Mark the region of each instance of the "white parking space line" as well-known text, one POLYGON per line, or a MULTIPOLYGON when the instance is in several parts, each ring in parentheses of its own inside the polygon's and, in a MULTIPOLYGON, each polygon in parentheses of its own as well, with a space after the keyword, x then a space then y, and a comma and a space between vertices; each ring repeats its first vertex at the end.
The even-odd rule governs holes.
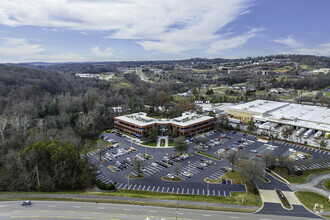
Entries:
POLYGON ((128 184, 124 184, 126 185, 122 188, 125 189, 127 185, 128 184))
POLYGON ((199 195, 199 188, 197 191, 197 195, 199 195))
POLYGON ((136 188, 136 185, 134 185, 133 190, 136 188))
POLYGON ((224 196, 226 196, 226 191, 224 191, 224 196))
POLYGON ((143 192, 146 186, 145 184, 142 189, 143 192))
POLYGON ((172 189, 172 194, 174 191, 174 186, 172 189))
POLYGON ((119 189, 123 184, 122 182, 121 185, 118 186, 119 189))
POLYGON ((189 194, 189 189, 188 187, 186 194, 189 194))
POLYGON ((184 192, 184 188, 182 188, 182 193, 181 191, 182 195, 184 192))
POLYGON ((163 187, 162 192, 164 192, 165 187, 163 187))
POLYGON ((202 195, 204 195, 204 190, 203 188, 202 195))
POLYGON ((220 191, 218 191, 218 196, 222 196, 220 194, 220 191))
POLYGON ((139 190, 141 186, 140 184, 137 190, 139 190))
POLYGON ((192 189, 192 195, 194 195, 194 189, 192 189))
POLYGON ((155 186, 154 185, 151 191, 154 191, 155 186))
POLYGON ((176 193, 178 194, 179 193, 179 189, 178 187, 176 193))
POLYGON ((149 185, 146 191, 149 191, 150 187, 150 185, 149 185))
POLYGON ((158 185, 157 192, 159 192, 160 187, 158 185))
POLYGON ((215 196, 215 190, 213 190, 213 196, 215 196))

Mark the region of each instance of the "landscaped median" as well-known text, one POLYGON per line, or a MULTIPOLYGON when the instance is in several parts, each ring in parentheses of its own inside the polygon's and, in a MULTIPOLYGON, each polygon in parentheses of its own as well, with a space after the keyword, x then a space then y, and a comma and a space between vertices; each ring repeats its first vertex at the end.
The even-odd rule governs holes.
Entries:
POLYGON ((126 178, 135 179, 140 179, 146 177, 142 174, 133 176, 129 174, 125 176, 126 178))
POLYGON ((161 179, 165 181, 174 182, 179 182, 183 180, 182 178, 178 177, 174 177, 173 179, 166 177, 162 177, 161 179))
POLYGON ((219 161, 223 160, 221 158, 213 155, 208 154, 204 152, 199 152, 195 151, 195 153, 203 156, 208 157, 212 159, 214 159, 219 161))
POLYGON ((176 201, 179 201, 179 208, 200 209, 222 211, 251 212, 253 212, 262 205, 260 197, 251 193, 243 192, 231 192, 231 197, 191 195, 166 193, 151 192, 131 190, 117 190, 110 192, 87 192, 77 191, 69 192, 47 193, 0 193, 0 200, 4 201, 11 200, 56 200, 87 202, 113 203, 120 204, 129 204, 146 205, 168 207, 176 207, 176 201), (221 204, 237 205, 237 208, 231 207, 221 206, 221 204), (184 204, 185 201, 196 202, 196 204, 184 204), (95 196, 99 196, 99 198, 95 198, 95 196), (158 201, 161 197, 162 201, 158 201), (203 202, 203 205, 198 204, 203 202), (136 198, 133 201, 132 198, 136 198))

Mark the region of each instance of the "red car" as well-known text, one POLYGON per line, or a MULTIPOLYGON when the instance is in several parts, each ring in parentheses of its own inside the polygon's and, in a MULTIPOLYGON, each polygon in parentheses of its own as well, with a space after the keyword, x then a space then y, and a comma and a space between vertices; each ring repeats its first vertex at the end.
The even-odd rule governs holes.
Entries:
POLYGON ((256 157, 262 157, 262 155, 258 154, 256 154, 256 157))
POLYGON ((205 162, 205 160, 201 158, 200 157, 200 161, 205 162))

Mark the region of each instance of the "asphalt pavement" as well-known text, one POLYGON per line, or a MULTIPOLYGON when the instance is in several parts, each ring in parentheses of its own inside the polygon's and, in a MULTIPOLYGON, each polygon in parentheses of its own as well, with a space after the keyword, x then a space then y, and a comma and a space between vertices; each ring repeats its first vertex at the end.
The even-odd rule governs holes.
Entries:
POLYGON ((0 202, 0 220, 27 219, 58 219, 82 219, 101 220, 105 219, 136 220, 154 220, 177 219, 191 219, 212 220, 231 219, 258 220, 267 219, 271 220, 280 219, 286 219, 290 220, 299 219, 311 219, 307 216, 303 216, 298 218, 285 216, 261 214, 238 213, 200 210, 167 208, 163 207, 155 207, 135 205, 110 204, 100 203, 78 202, 32 201, 32 206, 21 206, 19 201, 0 202))

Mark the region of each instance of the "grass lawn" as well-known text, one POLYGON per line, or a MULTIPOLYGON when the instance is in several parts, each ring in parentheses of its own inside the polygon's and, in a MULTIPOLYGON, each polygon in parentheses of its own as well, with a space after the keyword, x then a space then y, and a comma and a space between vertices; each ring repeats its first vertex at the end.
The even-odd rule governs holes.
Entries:
POLYGON ((330 180, 326 180, 323 184, 323 185, 326 189, 330 191, 330 180))
POLYGON ((296 195, 299 199, 308 209, 313 210, 315 204, 322 204, 323 206, 323 211, 330 211, 330 204, 328 200, 329 199, 325 197, 316 193, 310 192, 306 192, 298 191, 300 192, 295 192, 296 195))
POLYGON ((330 167, 317 169, 307 170, 303 171, 303 174, 299 176, 295 175, 288 175, 287 172, 286 168, 275 167, 275 168, 276 169, 272 170, 281 176, 291 183, 305 183, 307 182, 310 175, 322 173, 330 172, 330 167))
POLYGON ((330 92, 324 92, 325 94, 325 96, 330 97, 330 92))
MULTIPOLYGON (((53 193, 52 194, 68 194, 81 195, 102 196, 125 197, 143 198, 150 199, 158 199, 160 198, 166 200, 172 200, 191 201, 211 203, 218 203, 238 205, 251 206, 255 206, 260 207, 262 203, 260 197, 260 196, 245 192, 232 192, 231 197, 213 196, 191 195, 176 194, 168 193, 148 192, 144 191, 124 190, 116 190, 112 192, 92 192, 72 191, 53 193), (258 199, 258 202, 255 200, 258 199)), ((22 194, 49 194, 51 193, 33 193, 1 192, 0 194, 13 194, 17 195, 22 194)))
POLYGON ((128 83, 126 82, 119 82, 121 83, 117 83, 116 86, 120 87, 124 87, 129 88, 132 86, 128 83))
POLYGON ((227 179, 239 179, 243 181, 244 183, 245 178, 243 178, 240 172, 236 170, 234 171, 230 171, 220 177, 220 178, 227 179))
POLYGON ((174 146, 174 140, 170 139, 168 139, 168 146, 174 146))
POLYGON ((143 145, 152 146, 156 147, 157 145, 157 141, 155 140, 150 140, 152 141, 147 141, 142 143, 143 145))

